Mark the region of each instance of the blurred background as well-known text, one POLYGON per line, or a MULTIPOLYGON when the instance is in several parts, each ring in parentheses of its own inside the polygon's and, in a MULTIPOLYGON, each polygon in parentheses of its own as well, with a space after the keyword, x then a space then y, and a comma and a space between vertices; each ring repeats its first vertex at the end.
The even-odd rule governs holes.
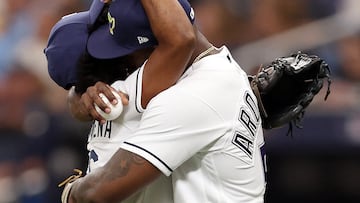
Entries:
MULTIPOLYGON (((356 0, 190 0, 196 12, 197 22, 205 35, 217 46, 226 45, 231 49, 234 57, 248 74, 255 74, 260 64, 265 64, 276 58, 301 50, 308 53, 318 55, 327 61, 332 71, 331 96, 324 102, 325 92, 320 92, 306 112, 302 130, 295 128, 292 136, 285 136, 289 127, 266 131, 268 175, 266 202, 271 203, 280 202, 305 203, 360 202, 360 193, 358 184, 360 180, 360 13, 360 2, 356 0)), ((51 27, 64 15, 88 9, 92 0, 1 0, 0 5, 0 203, 40 203, 59 202, 61 190, 56 185, 70 174, 73 168, 86 169, 87 160, 86 141, 90 123, 80 123, 71 117, 66 106, 66 92, 55 84, 48 76, 46 59, 43 53, 51 27)))

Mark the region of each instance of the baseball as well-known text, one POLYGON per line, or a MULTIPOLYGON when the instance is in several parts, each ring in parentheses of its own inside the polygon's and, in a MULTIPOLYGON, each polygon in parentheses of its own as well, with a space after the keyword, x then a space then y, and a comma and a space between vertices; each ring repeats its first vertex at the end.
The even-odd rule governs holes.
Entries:
POLYGON ((95 104, 95 108, 98 113, 105 119, 110 121, 115 119, 119 117, 121 114, 123 110, 123 105, 121 101, 121 98, 119 94, 113 91, 112 93, 115 95, 118 101, 119 102, 115 105, 111 104, 111 103, 106 96, 102 93, 99 94, 99 95, 102 99, 108 106, 111 110, 110 113, 106 113, 99 108, 98 105, 95 104))

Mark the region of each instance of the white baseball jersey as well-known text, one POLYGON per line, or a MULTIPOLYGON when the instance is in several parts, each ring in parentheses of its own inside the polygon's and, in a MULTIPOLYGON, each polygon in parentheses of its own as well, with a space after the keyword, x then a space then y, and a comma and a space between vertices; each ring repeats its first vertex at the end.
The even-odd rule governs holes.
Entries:
POLYGON ((123 142, 126 137, 131 136, 138 127, 141 118, 141 114, 143 110, 141 107, 141 80, 142 73, 143 68, 139 68, 124 81, 117 81, 111 86, 129 95, 129 105, 124 106, 122 114, 116 119, 112 121, 107 121, 105 124, 101 125, 95 120, 93 124, 91 130, 89 134, 88 140, 89 162, 88 173, 95 169, 104 165, 110 158, 119 148, 119 144, 123 142))
MULTIPOLYGON (((141 97, 142 78, 143 66, 127 78, 125 81, 118 81, 112 84, 113 87, 129 95, 129 105, 125 105, 123 111, 120 117, 112 121, 108 121, 103 125, 99 125, 99 122, 95 121, 89 134, 88 143, 87 148, 89 152, 89 159, 88 174, 105 164, 119 148, 120 144, 128 137, 132 135, 138 127, 141 118, 141 114, 144 110, 141 106, 141 97)), ((173 201, 172 192, 171 178, 164 176, 161 176, 155 181, 146 187, 130 197, 121 203, 168 203, 173 201)))
POLYGON ((173 202, 180 203, 194 202, 199 203, 209 202, 242 203, 262 203, 265 190, 265 181, 262 150, 264 143, 262 127, 256 98, 251 89, 246 74, 233 59, 226 47, 221 47, 221 53, 205 57, 191 66, 185 73, 176 85, 162 92, 151 100, 143 114, 140 124, 134 133, 122 140, 121 148, 137 154, 148 160, 167 176, 172 176, 172 187, 174 198, 173 202))

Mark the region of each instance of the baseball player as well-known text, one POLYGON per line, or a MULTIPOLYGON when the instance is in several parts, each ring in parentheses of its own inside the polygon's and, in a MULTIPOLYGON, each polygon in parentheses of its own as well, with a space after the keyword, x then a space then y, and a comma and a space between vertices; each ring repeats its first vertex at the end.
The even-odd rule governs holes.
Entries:
MULTIPOLYGON (((83 12, 69 15, 62 18, 54 27, 50 35, 48 45, 45 51, 48 61, 49 73, 52 78, 57 84, 65 89, 69 89, 72 85, 77 84, 76 89, 81 92, 87 89, 86 82, 84 87, 77 75, 79 71, 75 66, 79 63, 76 59, 80 57, 80 61, 85 67, 81 72, 86 74, 89 70, 95 68, 88 65, 93 62, 87 54, 83 54, 87 39, 88 25, 97 24, 95 21, 96 16, 103 11, 100 1, 94 1, 89 12, 83 12)), ((89 172, 90 172, 103 165, 111 156, 118 147, 117 146, 125 136, 130 134, 132 130, 136 127, 136 119, 140 119, 140 113, 136 109, 142 109, 139 103, 136 108, 130 105, 124 109, 124 119, 118 124, 109 122, 103 125, 95 121, 89 137, 89 172), (115 139, 101 139, 102 133, 97 133, 98 128, 111 125, 113 134, 118 136, 112 137, 115 139)), ((162 202, 166 203, 173 202, 171 184, 171 180, 164 175, 145 188, 128 198, 125 202, 162 202), (158 196, 161 191, 165 195, 158 196)), ((110 75, 111 80, 100 71, 96 71, 95 77, 99 78, 110 83, 116 79, 122 78, 133 71, 135 67, 139 67, 145 60, 149 58, 149 53, 153 48, 146 48, 138 47, 142 49, 132 54, 136 60, 129 63, 130 59, 126 59, 127 64, 125 73, 118 63, 123 60, 114 60, 114 64, 108 60, 100 62, 96 60, 95 64, 101 63, 106 70, 107 75, 110 75)), ((122 90, 130 95, 130 100, 133 101, 132 96, 137 95, 137 99, 141 93, 140 89, 129 89, 128 87, 134 87, 137 80, 141 88, 142 79, 136 72, 137 77, 131 76, 124 82, 119 81, 114 84, 116 88, 122 90)), ((80 111, 74 115, 82 120, 86 120, 89 114, 81 115, 82 108, 77 105, 71 104, 70 108, 80 111)), ((77 98, 74 86, 70 89, 69 98, 73 95, 77 98)), ((82 78, 88 77, 81 74, 82 78)))
MULTIPOLYGON (((103 129, 100 131, 96 130, 90 133, 89 144, 90 155, 94 151, 89 169, 94 168, 88 175, 73 182, 67 194, 70 202, 113 202, 125 200, 150 184, 155 184, 159 177, 167 176, 171 178, 171 191, 155 191, 156 197, 173 196, 173 202, 262 202, 265 189, 264 171, 261 149, 264 143, 256 98, 251 91, 246 75, 233 59, 226 47, 216 48, 212 46, 199 34, 200 44, 207 48, 196 57, 192 57, 191 64, 175 85, 162 92, 151 100, 145 110, 141 108, 139 113, 144 111, 138 126, 130 136, 121 136, 118 143, 108 148, 105 143, 111 143, 111 138, 122 135, 114 129, 116 122, 108 122, 105 126, 94 125, 93 129, 103 129), (107 154, 105 157, 113 156, 109 160, 99 161, 99 154, 107 154), (108 128, 104 127, 109 123, 108 128)), ((123 88, 124 92, 129 91, 130 104, 140 100, 132 98, 130 88, 123 88)), ((142 85, 134 85, 136 91, 141 91, 142 85)), ((139 73, 146 69, 149 59, 139 73)), ((118 125, 126 126, 123 119, 118 125)), ((101 47, 97 52, 106 53, 101 47)), ((115 5, 120 1, 115 1, 111 5, 115 5)), ((140 102, 140 107, 145 106, 140 102)), ((123 117, 127 115, 125 110, 123 117)))
POLYGON ((134 199, 143 199, 152 202, 181 202, 263 202, 264 180, 261 148, 263 144, 262 129, 255 98, 246 81, 247 76, 236 64, 224 46, 220 53, 203 58, 191 66, 176 85, 163 92, 152 100, 143 114, 139 126, 138 121, 140 114, 135 107, 141 108, 139 100, 134 93, 140 90, 141 85, 135 83, 137 77, 141 77, 141 69, 129 77, 124 83, 116 82, 113 86, 129 94, 129 104, 121 116, 116 120, 108 122, 102 126, 96 121, 89 136, 90 168, 91 172, 84 178, 74 182, 72 194, 77 194, 76 198, 98 198, 107 202, 118 201, 125 199, 130 202, 134 199), (89 188, 87 184, 92 184, 91 190, 95 190, 92 196, 81 197, 89 188), (156 180, 142 190, 133 185, 146 184, 151 179, 156 180), (126 194, 115 191, 123 191, 127 188, 139 192, 126 194), (131 179, 132 175, 141 179, 140 183, 131 179), (106 196, 107 188, 113 188, 113 192, 106 196), (130 136, 125 136, 130 129, 134 129, 130 136), (207 67, 202 63, 215 65, 207 67), (209 92, 208 87, 214 91, 209 92), (212 83, 216 79, 218 83, 212 83), (96 177, 101 177, 105 175, 104 179, 96 177), (155 196, 157 200, 153 201, 155 196))

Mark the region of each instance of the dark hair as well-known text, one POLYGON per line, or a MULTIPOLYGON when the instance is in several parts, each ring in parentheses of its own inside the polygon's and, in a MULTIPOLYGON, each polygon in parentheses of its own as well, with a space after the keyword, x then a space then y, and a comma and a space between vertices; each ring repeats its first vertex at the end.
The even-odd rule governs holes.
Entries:
POLYGON ((96 82, 101 81, 108 84, 111 84, 117 80, 125 80, 130 73, 131 70, 134 70, 134 67, 130 68, 131 66, 126 56, 112 59, 98 59, 93 57, 86 51, 80 58, 78 62, 77 69, 77 82, 75 85, 75 91, 81 94, 85 92, 88 87, 94 85, 96 82))

